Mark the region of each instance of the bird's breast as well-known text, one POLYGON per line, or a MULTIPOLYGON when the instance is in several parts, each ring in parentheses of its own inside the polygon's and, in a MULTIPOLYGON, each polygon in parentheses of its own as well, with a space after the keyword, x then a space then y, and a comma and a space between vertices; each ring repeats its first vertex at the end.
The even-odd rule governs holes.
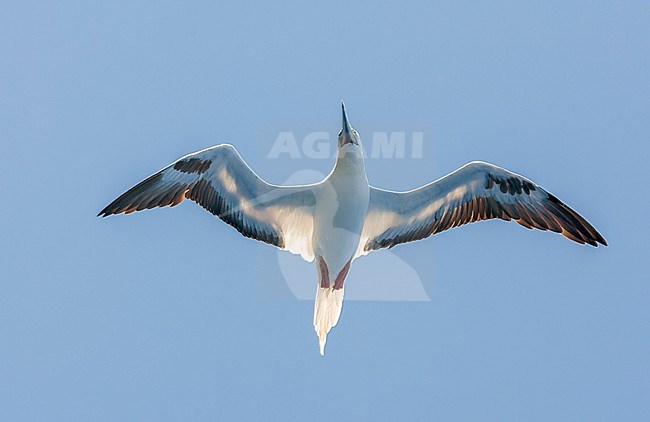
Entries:
POLYGON ((315 255, 323 257, 331 271, 338 271, 352 258, 357 249, 364 223, 369 201, 369 187, 365 178, 357 180, 350 178, 346 180, 335 180, 324 183, 317 199, 315 214, 313 244, 315 255))

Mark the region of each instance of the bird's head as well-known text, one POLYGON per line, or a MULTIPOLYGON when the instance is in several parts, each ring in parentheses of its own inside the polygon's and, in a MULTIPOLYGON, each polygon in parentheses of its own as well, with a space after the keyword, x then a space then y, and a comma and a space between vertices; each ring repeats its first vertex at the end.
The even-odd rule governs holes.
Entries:
POLYGON ((349 152, 353 152, 353 155, 358 155, 362 156, 363 154, 361 146, 360 139, 358 132, 350 125, 347 114, 344 102, 341 100, 342 110, 342 128, 338 135, 338 147, 339 157, 345 155, 349 152))

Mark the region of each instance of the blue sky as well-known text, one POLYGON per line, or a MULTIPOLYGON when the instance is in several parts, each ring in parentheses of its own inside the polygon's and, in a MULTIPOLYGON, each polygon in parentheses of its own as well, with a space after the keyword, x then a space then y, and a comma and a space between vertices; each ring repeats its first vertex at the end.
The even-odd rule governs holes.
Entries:
MULTIPOLYGON (((536 2, 308 3, 34 2, 3 2, 0 18, 0 181, 2 214, 0 252, 0 419, 5 420, 314 420, 560 420, 644 420, 650 411, 650 282, 646 271, 649 200, 645 174, 650 126, 650 27, 648 2, 536 2), (339 131, 341 98, 346 100, 350 119, 365 141, 375 131, 423 132, 422 159, 368 159, 368 177, 375 186, 408 189, 433 180, 471 160, 486 160, 530 177, 583 214, 607 239, 611 247, 594 249, 552 235, 501 222, 475 224, 394 249, 394 254, 417 272, 431 301, 349 301, 329 338, 326 358, 319 356, 312 324, 312 302, 295 299, 284 281, 275 249, 244 238, 194 204, 107 219, 96 219, 97 212, 128 187, 182 155, 222 142, 233 143, 252 167, 268 181, 280 183, 302 170, 329 171, 331 159, 267 159, 278 132, 293 131, 299 139, 311 131, 339 131)), ((382 251, 366 259, 383 260, 382 251)), ((355 283, 354 266, 347 283, 355 283)))

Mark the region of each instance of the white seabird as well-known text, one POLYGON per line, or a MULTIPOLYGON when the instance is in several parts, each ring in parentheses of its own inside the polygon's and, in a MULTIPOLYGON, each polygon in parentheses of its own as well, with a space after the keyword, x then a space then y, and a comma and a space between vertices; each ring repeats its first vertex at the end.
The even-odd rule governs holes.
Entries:
POLYGON ((102 217, 164 206, 175 206, 185 199, 190 199, 238 230, 242 235, 268 243, 303 257, 307 262, 314 262, 319 277, 314 310, 314 326, 319 338, 320 353, 324 354, 327 333, 337 324, 341 311, 344 292, 344 282, 352 263, 355 259, 372 251, 422 239, 448 229, 473 222, 491 219, 513 220, 529 229, 551 230, 581 244, 607 245, 605 239, 582 217, 554 196, 527 178, 486 162, 472 162, 433 182, 411 191, 397 192, 373 187, 368 184, 359 134, 351 127, 342 102, 343 125, 338 137, 337 159, 333 169, 324 180, 316 184, 297 186, 278 186, 267 183, 254 173, 231 145, 222 144, 183 157, 144 180, 120 196, 98 214, 102 217))

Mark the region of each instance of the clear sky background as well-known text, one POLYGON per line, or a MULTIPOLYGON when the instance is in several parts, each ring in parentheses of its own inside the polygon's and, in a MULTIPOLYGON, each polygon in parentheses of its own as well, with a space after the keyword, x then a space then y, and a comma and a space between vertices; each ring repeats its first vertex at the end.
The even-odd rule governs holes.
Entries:
MULTIPOLYGON (((650 8, 644 1, 353 3, 273 2, 50 2, 2 1, 0 8, 0 229, 0 420, 361 420, 627 420, 647 420, 650 410, 650 278, 647 271, 650 203, 646 167, 650 150, 650 8), (233 143, 251 166, 268 181, 281 183, 299 170, 330 171, 332 159, 266 159, 278 132, 338 131, 340 127, 339 100, 345 98, 352 123, 366 140, 373 131, 423 131, 422 159, 371 159, 366 163, 371 184, 401 190, 424 184, 472 160, 487 160, 530 177, 583 214, 609 240, 609 248, 584 247, 557 236, 498 221, 471 225, 392 250, 419 274, 431 302, 351 301, 345 304, 341 322, 330 334, 326 358, 320 357, 312 324, 313 302, 296 300, 284 282, 274 248, 247 239, 194 204, 107 219, 96 219, 97 212, 124 190, 184 154, 223 142, 233 143)), ((382 260, 382 251, 362 259, 382 260)), ((355 283, 354 265, 347 282, 355 283)))

